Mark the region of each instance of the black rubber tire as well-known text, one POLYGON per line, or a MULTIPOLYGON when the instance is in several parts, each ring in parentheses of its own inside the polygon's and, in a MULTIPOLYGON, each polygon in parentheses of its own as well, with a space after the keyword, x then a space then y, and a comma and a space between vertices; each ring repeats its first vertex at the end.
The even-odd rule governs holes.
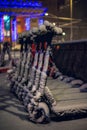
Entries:
POLYGON ((49 115, 49 109, 46 103, 42 102, 40 102, 37 109, 31 113, 32 112, 28 111, 30 116, 30 120, 36 123, 45 123, 50 122, 50 115, 49 117, 50 113, 49 115), (34 113, 36 114, 33 114, 34 113), (32 118, 31 119, 31 117, 32 117, 32 118))

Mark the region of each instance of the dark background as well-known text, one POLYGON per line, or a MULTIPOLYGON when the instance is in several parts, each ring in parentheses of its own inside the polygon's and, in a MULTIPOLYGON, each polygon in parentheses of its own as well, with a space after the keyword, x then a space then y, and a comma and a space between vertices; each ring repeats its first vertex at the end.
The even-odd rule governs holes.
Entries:
MULTIPOLYGON (((66 25, 62 27, 63 26, 62 25, 72 22, 71 21, 70 19, 68 20, 64 18, 70 18, 70 4, 70 0, 41 0, 43 4, 43 6, 48 8, 48 13, 52 13, 51 14, 56 16, 59 18, 54 18, 53 16, 49 17, 45 17, 45 19, 49 20, 50 22, 54 22, 57 24, 55 25, 61 26, 63 29, 65 33, 66 31, 66 36, 63 37, 64 41, 69 41, 70 39, 70 30, 71 26, 70 23, 67 27, 66 25)), ((72 23, 73 29, 72 28, 73 36, 73 40, 76 40, 87 39, 87 0, 72 0, 73 5, 72 8, 73 8, 72 11, 73 9, 72 13, 72 17, 76 19, 78 21, 79 18, 80 20, 80 21, 73 24, 72 23)))

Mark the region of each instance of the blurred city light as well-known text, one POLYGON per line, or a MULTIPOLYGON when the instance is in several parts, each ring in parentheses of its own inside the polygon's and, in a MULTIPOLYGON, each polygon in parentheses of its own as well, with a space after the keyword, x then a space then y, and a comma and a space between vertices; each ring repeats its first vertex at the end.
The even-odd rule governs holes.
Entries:
POLYGON ((54 27, 56 24, 54 21, 53 23, 54 27))
POLYGON ((67 34, 64 32, 61 34, 64 36, 67 34))
POLYGON ((45 16, 48 16, 48 13, 45 13, 45 16))

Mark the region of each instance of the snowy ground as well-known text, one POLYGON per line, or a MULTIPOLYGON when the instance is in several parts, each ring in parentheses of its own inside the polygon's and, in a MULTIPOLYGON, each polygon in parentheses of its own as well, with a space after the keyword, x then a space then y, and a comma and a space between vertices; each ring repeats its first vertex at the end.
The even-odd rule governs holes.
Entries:
MULTIPOLYGON (((38 130, 38 129, 42 130, 46 129, 55 130, 87 130, 87 118, 80 119, 76 120, 60 121, 53 121, 52 119, 51 123, 47 124, 34 124, 28 120, 28 114, 25 110, 23 106, 19 100, 11 93, 10 93, 9 89, 8 82, 6 79, 6 74, 0 74, 0 130, 13 130, 17 129, 22 130, 28 130, 26 129, 33 130, 38 130)), ((58 111, 61 111, 65 113, 66 109, 68 113, 69 111, 68 106, 72 106, 75 102, 76 106, 79 104, 86 104, 87 106, 87 93, 83 93, 83 94, 79 92, 79 87, 78 89, 76 88, 74 89, 69 87, 71 86, 66 84, 59 82, 58 79, 54 81, 49 79, 48 82, 49 82, 48 84, 57 100, 58 104, 58 111), (63 111, 64 109, 65 111, 63 111)), ((71 111, 71 108, 70 109, 71 111)), ((84 112, 84 109, 83 110, 84 112)), ((63 113, 62 114, 63 116, 63 113)))
POLYGON ((58 112, 59 118, 62 118, 60 119, 64 118, 64 120, 71 118, 71 119, 74 118, 79 118, 85 116, 87 116, 87 92, 85 93, 80 92, 80 91, 79 87, 73 87, 69 84, 59 80, 59 79, 54 80, 50 79, 48 79, 47 85, 50 89, 53 95, 57 102, 57 106, 55 108, 56 112, 58 112))

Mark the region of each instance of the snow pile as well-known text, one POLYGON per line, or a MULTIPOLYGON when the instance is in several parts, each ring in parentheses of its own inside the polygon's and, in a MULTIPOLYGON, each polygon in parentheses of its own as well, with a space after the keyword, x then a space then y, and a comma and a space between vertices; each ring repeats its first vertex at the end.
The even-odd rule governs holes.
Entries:
POLYGON ((42 32, 46 32, 47 30, 46 31, 46 26, 45 25, 41 25, 40 27, 39 25, 39 31, 42 32))
POLYGON ((34 34, 38 34, 38 30, 39 31, 37 27, 33 27, 32 30, 33 35, 34 34))
POLYGON ((53 25, 53 24, 47 21, 44 21, 44 24, 38 27, 33 27, 31 30, 23 32, 20 34, 19 33, 18 40, 19 38, 19 42, 20 44, 20 39, 21 37, 21 42, 28 42, 28 40, 30 40, 36 42, 40 42, 41 39, 41 42, 45 42, 45 41, 49 43, 47 44, 51 44, 52 39, 54 36, 62 34, 62 29, 53 25))
POLYGON ((61 29, 63 28, 55 27, 53 29, 56 34, 59 35, 57 34, 62 34, 63 30, 61 29))
POLYGON ((87 83, 83 84, 80 88, 80 92, 87 92, 87 83))

